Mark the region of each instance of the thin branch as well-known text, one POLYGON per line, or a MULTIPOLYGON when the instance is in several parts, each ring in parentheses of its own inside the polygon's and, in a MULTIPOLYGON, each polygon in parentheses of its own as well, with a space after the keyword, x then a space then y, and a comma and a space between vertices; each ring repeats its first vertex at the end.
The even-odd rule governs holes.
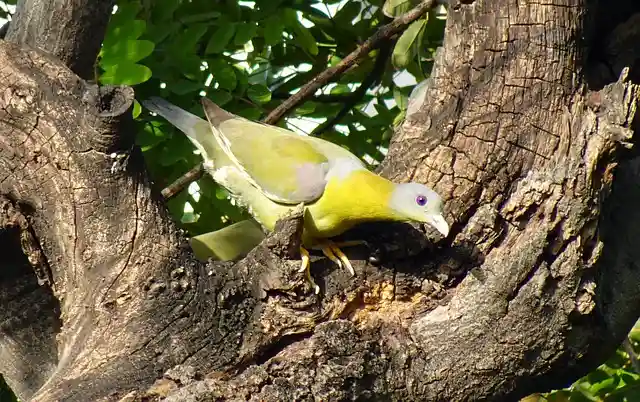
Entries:
POLYGON ((393 48, 395 41, 388 39, 380 47, 380 51, 376 59, 373 67, 371 71, 363 81, 356 91, 350 94, 341 110, 332 118, 327 120, 313 131, 310 135, 318 136, 330 129, 341 121, 365 95, 367 90, 382 80, 388 58, 393 48))
POLYGON ((323 86, 333 78, 346 70, 357 61, 365 57, 372 50, 376 48, 387 39, 400 32, 436 5, 436 0, 423 0, 420 4, 410 11, 401 16, 396 18, 390 23, 383 26, 379 29, 358 48, 347 56, 339 63, 333 67, 327 69, 320 74, 304 86, 298 92, 282 103, 268 115, 265 121, 275 122, 279 121, 282 117, 311 95, 318 89, 323 86))
MULTIPOLYGON (((303 101, 310 97, 321 87, 337 76, 349 69, 358 61, 364 58, 373 50, 381 46, 390 38, 404 29, 438 4, 436 0, 424 0, 410 11, 381 27, 361 45, 336 65, 323 71, 304 86, 295 94, 282 103, 261 121, 268 124, 275 124, 290 111, 303 101)), ((185 188, 192 182, 203 176, 203 165, 199 164, 161 191, 165 199, 169 199, 185 188)))
MULTIPOLYGON (((307 99, 318 103, 343 103, 347 102, 352 98, 351 94, 347 93, 341 93, 337 94, 322 94, 316 95, 307 99)), ((273 92, 272 95, 272 99, 287 100, 292 94, 282 92, 273 92)))
POLYGON ((204 174, 204 167, 202 162, 201 162, 177 179, 172 183, 161 191, 162 196, 167 200, 175 196, 185 188, 192 182, 199 180, 204 174))

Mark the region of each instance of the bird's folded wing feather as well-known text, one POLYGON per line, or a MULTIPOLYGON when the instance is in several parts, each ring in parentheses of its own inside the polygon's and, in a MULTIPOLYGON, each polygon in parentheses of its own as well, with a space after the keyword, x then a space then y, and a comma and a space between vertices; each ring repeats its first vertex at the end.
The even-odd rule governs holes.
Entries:
POLYGON ((320 140, 299 135, 281 128, 247 120, 224 111, 207 99, 203 97, 203 105, 205 113, 222 148, 243 172, 249 181, 258 188, 270 199, 276 202, 287 204, 310 203, 320 198, 323 193, 334 153, 329 152, 335 147, 341 149, 334 155, 344 157, 343 152, 352 156, 348 151, 328 142, 318 146, 320 140))

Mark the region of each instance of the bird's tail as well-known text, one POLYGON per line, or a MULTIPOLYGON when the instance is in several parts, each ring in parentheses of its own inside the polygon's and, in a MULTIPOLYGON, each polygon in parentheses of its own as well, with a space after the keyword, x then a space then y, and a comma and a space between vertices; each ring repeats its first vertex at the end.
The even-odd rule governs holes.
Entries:
POLYGON ((196 126, 204 120, 201 118, 159 97, 152 97, 141 102, 147 109, 163 117, 173 125, 186 134, 191 137, 196 126))
POLYGON ((163 117, 185 134, 201 153, 205 162, 212 162, 220 152, 216 152, 219 148, 208 121, 201 118, 159 97, 152 97, 147 100, 142 101, 142 105, 151 111, 163 117))

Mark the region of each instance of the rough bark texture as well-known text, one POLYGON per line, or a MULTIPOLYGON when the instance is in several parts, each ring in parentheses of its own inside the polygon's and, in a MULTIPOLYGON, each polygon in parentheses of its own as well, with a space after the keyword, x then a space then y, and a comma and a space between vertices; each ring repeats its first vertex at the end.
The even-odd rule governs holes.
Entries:
POLYGON ((94 64, 99 51, 115 0, 21 0, 8 29, 5 40, 22 44, 43 50, 56 57, 82 78, 87 79, 95 79, 94 64))
POLYGON ((288 254, 300 228, 300 216, 291 217, 245 259, 237 263, 200 264, 193 259, 185 241, 152 191, 133 142, 129 108, 134 93, 126 88, 95 88, 49 57, 0 41, 0 240, 3 250, 11 250, 0 262, 0 371, 22 398, 40 401, 135 400, 333 400, 356 399, 460 401, 469 400, 513 400, 533 392, 561 386, 595 366, 618 345, 640 313, 639 281, 640 161, 634 148, 638 97, 636 59, 627 43, 637 43, 636 2, 607 2, 601 7, 624 11, 605 15, 595 1, 558 0, 554 3, 488 0, 451 5, 444 46, 439 52, 423 105, 409 117, 395 137, 381 173, 396 180, 414 180, 432 184, 444 196, 453 234, 435 245, 408 225, 374 225, 361 232, 376 249, 376 266, 365 261, 366 250, 353 249, 357 278, 320 261, 311 270, 322 291, 315 296, 288 254))

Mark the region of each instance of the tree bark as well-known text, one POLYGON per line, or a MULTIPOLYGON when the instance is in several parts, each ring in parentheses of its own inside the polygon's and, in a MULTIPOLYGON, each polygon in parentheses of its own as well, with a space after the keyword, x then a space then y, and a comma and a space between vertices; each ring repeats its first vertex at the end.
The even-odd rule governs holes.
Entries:
POLYGON ((40 49, 56 57, 79 76, 85 79, 95 79, 95 63, 115 0, 21 0, 14 16, 9 26, 5 40, 40 49))
POLYGON ((312 273, 323 291, 315 295, 287 251, 299 238, 300 216, 284 219, 278 229, 241 262, 201 264, 195 260, 151 185, 135 145, 130 110, 134 92, 127 88, 99 88, 85 82, 54 58, 0 40, 0 212, 0 245, 4 251, 0 271, 0 371, 22 399, 42 401, 133 400, 333 400, 356 399, 458 401, 475 400, 515 400, 530 393, 560 387, 595 367, 618 346, 640 313, 640 249, 637 245, 640 217, 640 160, 636 152, 637 62, 635 26, 640 5, 633 1, 604 2, 569 0, 542 3, 507 0, 451 3, 445 36, 421 106, 408 117, 395 136, 380 173, 397 181, 414 180, 432 185, 443 195, 452 232, 446 240, 433 244, 409 225, 376 224, 361 232, 381 254, 380 263, 372 266, 364 249, 352 249, 356 279, 321 260, 312 264, 312 273))

